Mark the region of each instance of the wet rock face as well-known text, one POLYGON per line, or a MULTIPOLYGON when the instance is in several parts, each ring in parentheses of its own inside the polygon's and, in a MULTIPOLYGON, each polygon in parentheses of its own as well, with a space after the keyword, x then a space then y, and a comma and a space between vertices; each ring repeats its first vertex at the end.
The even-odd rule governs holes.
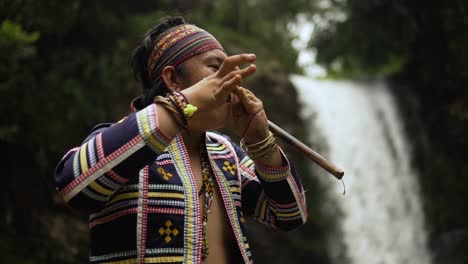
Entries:
POLYGON ((460 229, 441 234, 438 241, 434 241, 433 245, 434 249, 434 264, 444 264, 448 263, 453 264, 464 264, 468 263, 468 250, 465 245, 468 245, 468 229, 460 229))
POLYGON ((300 110, 300 106, 296 89, 291 82, 286 74, 277 66, 272 62, 257 73, 253 80, 248 84, 250 89, 262 100, 269 119, 279 125, 290 133, 296 135, 304 133, 303 120, 299 117, 300 110))
POLYGON ((429 240, 434 263, 468 263, 468 247, 467 230, 468 204, 462 199, 466 194, 466 189, 468 185, 468 179, 466 175, 468 171, 466 148, 462 143, 453 143, 458 138, 452 134, 453 130, 459 132, 466 129, 451 122, 449 117, 444 117, 441 109, 447 109, 435 101, 427 103, 434 94, 433 90, 426 85, 422 85, 416 81, 411 79, 412 75, 398 77, 392 79, 392 88, 396 92, 401 112, 405 122, 405 129, 409 136, 413 147, 414 158, 413 162, 415 167, 419 170, 421 189, 424 200, 424 209, 429 230, 429 240), (423 88, 425 94, 423 98, 415 89, 423 88))

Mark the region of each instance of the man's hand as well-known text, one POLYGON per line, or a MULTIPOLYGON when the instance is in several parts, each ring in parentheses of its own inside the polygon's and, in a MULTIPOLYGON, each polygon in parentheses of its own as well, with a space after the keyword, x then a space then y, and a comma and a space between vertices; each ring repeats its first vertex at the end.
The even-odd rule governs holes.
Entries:
POLYGON ((256 70, 256 66, 253 64, 241 70, 238 66, 245 64, 254 62, 256 58, 254 54, 240 54, 228 57, 225 59, 217 72, 203 79, 194 85, 181 91, 187 98, 190 103, 198 107, 201 112, 208 110, 211 110, 220 106, 226 102, 234 89, 241 84, 243 79, 248 77, 254 74, 256 70))
POLYGON ((268 120, 264 110, 262 101, 255 96, 250 90, 240 87, 233 90, 232 107, 232 116, 234 129, 238 136, 243 137, 248 144, 252 144, 260 141, 264 139, 269 135, 268 120))

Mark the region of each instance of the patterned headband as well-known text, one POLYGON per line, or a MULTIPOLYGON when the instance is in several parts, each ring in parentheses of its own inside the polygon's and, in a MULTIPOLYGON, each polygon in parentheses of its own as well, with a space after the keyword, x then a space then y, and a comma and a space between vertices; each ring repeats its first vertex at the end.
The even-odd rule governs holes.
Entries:
POLYGON ((218 49, 223 50, 223 48, 217 40, 210 34, 204 30, 189 24, 185 24, 171 28, 166 31, 155 41, 155 45, 151 55, 148 61, 148 74, 154 85, 161 80, 161 74, 164 67, 170 65, 175 67, 193 56, 211 50, 218 49))

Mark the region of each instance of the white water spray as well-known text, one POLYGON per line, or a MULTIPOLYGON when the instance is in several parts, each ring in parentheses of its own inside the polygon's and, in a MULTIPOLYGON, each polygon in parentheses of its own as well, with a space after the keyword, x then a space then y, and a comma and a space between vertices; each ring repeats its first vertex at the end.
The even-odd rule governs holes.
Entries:
POLYGON ((342 219, 338 221, 346 248, 345 256, 354 264, 427 264, 432 262, 427 247, 427 236, 424 224, 424 217, 419 196, 419 187, 415 173, 410 164, 411 154, 393 98, 384 84, 359 84, 351 82, 324 81, 295 75, 292 80, 298 90, 303 109, 303 116, 307 118, 313 112, 316 117, 314 128, 318 128, 326 140, 329 153, 324 153, 329 160, 345 171, 346 195, 341 195, 342 185, 330 175, 321 177, 325 184, 330 186, 330 197, 336 198, 335 204, 343 213, 342 219))

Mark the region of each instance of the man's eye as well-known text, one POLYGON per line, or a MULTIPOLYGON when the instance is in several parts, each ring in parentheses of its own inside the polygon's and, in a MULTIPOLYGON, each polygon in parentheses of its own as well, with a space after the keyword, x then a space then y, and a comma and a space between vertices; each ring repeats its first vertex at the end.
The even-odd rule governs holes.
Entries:
POLYGON ((217 71, 219 69, 219 65, 210 65, 207 67, 210 67, 217 71))

